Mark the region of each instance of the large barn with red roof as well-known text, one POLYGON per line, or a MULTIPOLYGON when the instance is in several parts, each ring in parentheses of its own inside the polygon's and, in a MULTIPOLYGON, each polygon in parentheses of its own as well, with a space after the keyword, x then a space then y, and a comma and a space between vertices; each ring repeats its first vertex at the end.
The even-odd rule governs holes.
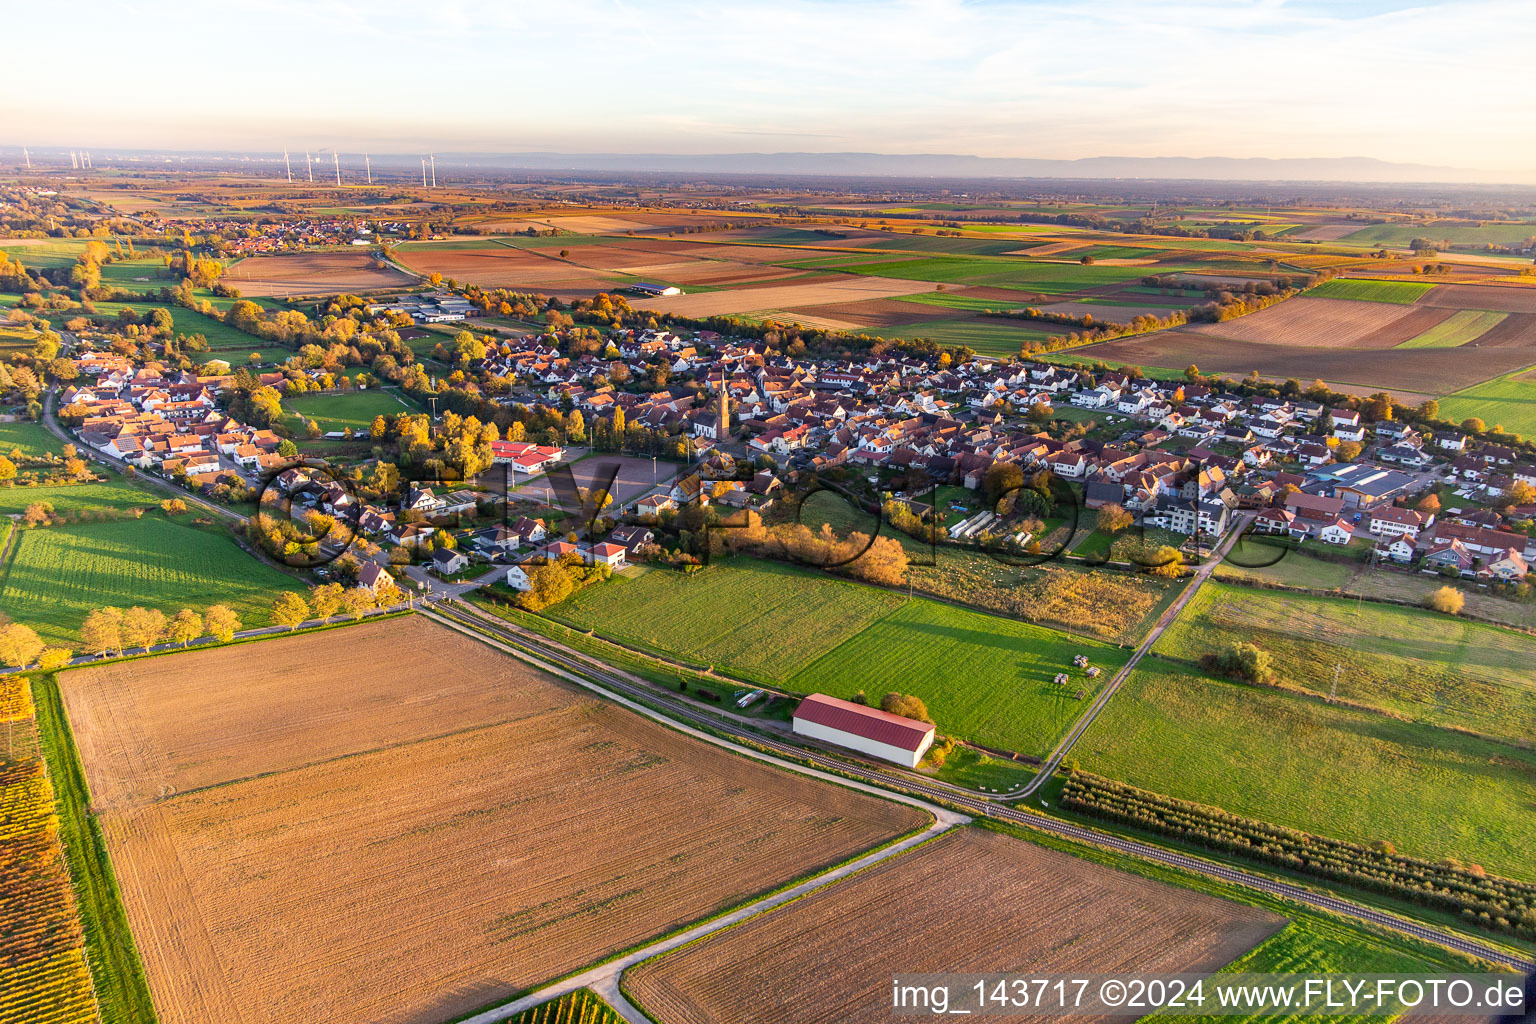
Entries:
POLYGON ((934 740, 936 728, 931 724, 822 694, 814 694, 804 699, 793 714, 793 733, 843 747, 909 767, 916 767, 934 740))

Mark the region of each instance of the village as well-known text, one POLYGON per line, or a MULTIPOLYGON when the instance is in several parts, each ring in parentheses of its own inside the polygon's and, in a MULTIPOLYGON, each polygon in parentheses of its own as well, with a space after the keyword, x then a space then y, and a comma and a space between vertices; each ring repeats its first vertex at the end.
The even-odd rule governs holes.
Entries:
MULTIPOLYGON (((604 516, 613 537, 590 537, 584 523, 555 536, 528 491, 510 504, 473 480, 455 488, 403 487, 391 504, 320 494, 316 506, 376 545, 411 552, 410 561, 430 561, 439 576, 457 576, 473 561, 553 561, 571 557, 617 570, 655 541, 654 527, 687 506, 761 512, 814 477, 852 479, 877 503, 895 497, 954 543, 974 543, 979 534, 1010 534, 1022 546, 1045 538, 1016 528, 1019 518, 988 485, 999 464, 1017 467, 1022 477, 1050 474, 1062 500, 1092 512, 1113 506, 1192 549, 1249 520, 1252 531, 1382 566, 1405 566, 1486 583, 1521 583, 1536 547, 1527 533, 1536 494, 1536 465, 1508 447, 1476 443, 1457 431, 1430 432, 1308 398, 1227 391, 1194 373, 1181 380, 1152 379, 1107 369, 977 357, 958 363, 898 352, 845 360, 786 355, 762 341, 657 328, 610 331, 599 343, 608 351, 567 355, 581 327, 534 336, 481 336, 456 385, 507 410, 545 408, 563 425, 534 440, 492 441, 492 461, 519 484, 591 449, 564 444, 564 424, 576 413, 588 433, 623 437, 637 429, 665 439, 670 485, 639 488, 604 516), (460 533, 450 551, 434 547, 435 522, 467 515, 496 523, 460 533), (947 507, 934 507, 933 486, 951 497, 947 507)), ((84 446, 224 501, 246 499, 275 477, 282 495, 306 491, 294 460, 305 448, 274 428, 243 425, 223 408, 234 377, 135 365, 113 352, 82 351, 76 361, 84 378, 60 395, 84 446)), ((440 297, 373 307, 402 321, 446 308, 462 315, 463 300, 440 297)), ((284 393, 327 376, 327 368, 259 371, 258 383, 284 393)), ((526 589, 525 572, 508 571, 507 584, 526 589)), ((339 431, 323 440, 350 440, 355 432, 339 431)))

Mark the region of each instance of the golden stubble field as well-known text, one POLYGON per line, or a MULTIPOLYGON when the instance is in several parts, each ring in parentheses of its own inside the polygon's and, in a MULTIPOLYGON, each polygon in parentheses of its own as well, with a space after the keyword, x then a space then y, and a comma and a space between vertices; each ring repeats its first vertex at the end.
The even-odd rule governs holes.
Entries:
POLYGON ((793 775, 708 746, 567 686, 450 630, 413 617, 246 645, 63 673, 61 688, 163 1024, 426 1022, 448 1020, 647 940, 927 823, 922 812, 793 775))
MULTIPOLYGON (((1286 921, 1265 911, 1182 890, 978 828, 965 828, 874 866, 859 875, 628 972, 625 992, 655 1018, 669 1024, 881 1024, 891 1021, 891 975, 942 972, 1048 975, 1076 972, 1214 972, 1280 929, 1286 921)), ((1009 1014, 1010 1022, 1054 1018, 1009 1014)), ((1090 1022, 1116 1019, 1083 1015, 1072 1020, 1090 1022)))

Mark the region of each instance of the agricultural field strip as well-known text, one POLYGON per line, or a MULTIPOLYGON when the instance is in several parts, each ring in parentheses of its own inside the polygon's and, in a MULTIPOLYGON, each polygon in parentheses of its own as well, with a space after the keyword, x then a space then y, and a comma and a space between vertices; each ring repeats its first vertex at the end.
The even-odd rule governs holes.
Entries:
POLYGON ((422 614, 479 642, 487 644, 530 665, 579 686, 640 715, 716 747, 783 769, 844 787, 895 800, 931 814, 935 820, 925 830, 795 886, 739 908, 727 914, 515 1000, 458 1022, 456 1024, 495 1024, 514 1013, 617 976, 632 965, 742 921, 900 853, 970 820, 969 816, 948 809, 921 798, 818 769, 740 745, 680 721, 590 679, 533 656, 524 651, 426 609, 422 614))
MULTIPOLYGON (((98 673, 94 676, 82 676, 80 685, 74 688, 70 703, 80 725, 82 741, 82 755, 87 764, 95 764, 97 779, 93 786, 106 785, 107 790, 112 790, 112 777, 126 766, 129 771, 128 778, 140 781, 129 783, 130 789, 117 788, 120 792, 102 792, 97 798, 114 804, 129 803, 121 811, 113 810, 107 823, 109 837, 118 835, 123 828, 148 829, 150 836, 159 835, 165 837, 164 841, 174 843, 176 860, 191 855, 194 861, 210 852, 206 838, 195 839, 210 827, 224 828, 216 824, 226 815, 225 806, 232 800, 249 795, 255 800, 255 807, 267 806, 275 793, 282 793, 285 783, 273 775, 284 775, 296 789, 313 786, 317 780, 322 782, 326 792, 334 791, 342 793, 365 781, 358 773, 366 773, 367 767, 355 765, 338 773, 329 768, 312 770, 310 765, 302 763, 312 760, 313 749, 302 738, 343 710, 339 707, 323 711, 324 717, 307 725, 305 720, 309 715, 297 697, 283 699, 270 715, 272 729, 252 743, 241 743, 229 748, 215 740, 200 742, 196 737, 201 735, 197 723, 218 715, 221 702, 214 694, 200 695, 191 722, 155 728, 168 753, 174 752, 174 758, 157 757, 153 743, 145 744, 135 739, 136 731, 129 722, 121 736, 115 735, 122 730, 113 723, 123 716, 111 714, 111 708, 102 703, 102 693, 92 693, 104 683, 109 687, 104 694, 118 694, 111 701, 128 701, 138 709, 128 717, 153 721, 156 717, 153 707, 175 697, 178 691, 169 683, 149 695, 150 703, 146 705, 131 679, 104 677, 98 673), (239 781, 242 788, 232 791, 233 795, 200 794, 193 791, 199 783, 216 782, 225 780, 239 781), (262 766, 273 767, 267 750, 277 750, 278 772, 262 772, 254 790, 250 781, 238 778, 262 766), (164 807, 167 824, 173 826, 168 832, 164 826, 157 827, 152 819, 164 807), (180 790, 169 802, 159 799, 168 783, 173 790, 180 790), (110 726, 111 734, 102 737, 98 725, 110 726), (298 732, 293 731, 295 725, 300 726, 298 732), (299 721, 292 721, 297 713, 299 721), (338 781, 343 788, 336 789, 338 781), (293 722, 285 727, 284 722, 293 722)), ((792 873, 784 881, 804 876, 806 870, 820 870, 824 864, 858 856, 880 842, 890 842, 903 835, 913 835, 913 829, 921 830, 936 819, 913 812, 927 809, 926 802, 913 797, 899 798, 871 787, 854 787, 845 785, 838 788, 851 800, 868 800, 863 796, 854 796, 851 790, 861 788, 886 799, 872 803, 875 809, 890 808, 889 812, 881 810, 872 819, 869 808, 848 806, 839 817, 830 819, 835 825, 835 834, 823 832, 829 841, 810 845, 813 850, 834 851, 836 855, 810 853, 797 859, 805 862, 805 868, 792 873), (844 823, 851 814, 862 824, 857 837, 849 837, 844 823), (884 823, 871 833, 866 827, 877 819, 884 823), (856 838, 857 842, 850 846, 848 838, 856 838)), ((419 701, 409 700, 379 720, 370 719, 366 734, 360 738, 364 745, 376 744, 384 738, 412 733, 421 725, 436 722, 436 714, 443 710, 441 700, 432 705, 424 705, 419 701)), ((232 916, 223 904, 227 901, 216 892, 206 892, 207 886, 194 883, 184 898, 199 905, 210 904, 215 916, 208 922, 218 928, 220 947, 227 949, 249 944, 240 938, 249 915, 244 913, 232 916), (236 930, 232 933, 228 930, 232 925, 236 930)), ((280 663, 273 663, 252 681, 258 686, 246 703, 253 707, 283 692, 282 684, 287 677, 287 670, 283 666, 304 652, 292 652, 280 663)), ((502 693, 502 688, 487 682, 477 681, 478 677, 473 674, 456 685, 469 687, 483 699, 493 700, 499 708, 506 706, 508 701, 516 702, 513 697, 502 693)), ((131 851, 120 863, 125 873, 125 888, 130 894, 141 890, 146 881, 141 873, 147 865, 143 858, 131 855, 131 851)), ((805 772, 794 772, 791 777, 800 781, 795 784, 786 779, 787 793, 794 806, 809 806, 803 787, 820 784, 807 781, 805 772)), ((603 951, 582 949, 576 951, 583 959, 565 962, 563 970, 553 970, 545 977, 557 977, 569 970, 597 960, 603 951)), ((425 989, 425 994, 413 991, 401 996, 415 1000, 422 998, 432 999, 434 990, 439 991, 446 997, 448 989, 435 987, 448 985, 448 974, 432 976, 434 988, 425 989)), ((454 644, 463 644, 462 629, 445 630, 419 619, 419 628, 452 640, 454 644)), ((709 913, 727 909, 735 903, 728 899, 717 907, 704 903, 688 909, 700 911, 691 918, 701 920, 709 913)), ((251 885, 243 881, 243 871, 238 864, 218 868, 220 875, 231 875, 245 890, 251 890, 251 885)), ((184 1000, 193 999, 199 1004, 209 995, 218 1003, 217 993, 210 987, 196 992, 183 992, 180 997, 184 1000)), ((484 657, 500 661, 503 654, 470 632, 469 637, 483 641, 472 646, 485 652, 484 657)), ((468 748, 461 742, 440 753, 437 760, 442 761, 444 757, 462 757, 468 748)), ((312 987, 315 980, 314 971, 308 966, 310 958, 302 955, 292 966, 304 966, 304 977, 312 987)), ((740 885, 732 885, 721 894, 726 898, 736 893, 735 899, 750 898, 753 888, 742 892, 740 885)), ((327 748, 349 749, 359 737, 349 737, 326 742, 327 748)), ((322 892, 330 909, 347 906, 354 902, 349 896, 338 905, 332 895, 322 892)), ((826 793, 819 796, 819 805, 840 806, 848 801, 835 798, 828 802, 826 793)), ((630 734, 626 726, 618 733, 601 733, 626 743, 630 734)), ((370 692, 366 680, 360 675, 352 687, 362 693, 370 692)), ((646 926, 631 942, 657 934, 656 928, 646 926)), ((616 710, 601 712, 639 723, 639 719, 616 710)), ((187 927, 197 927, 189 920, 177 928, 171 935, 185 935, 187 927)), ((491 748, 484 744, 497 742, 493 739, 481 742, 472 752, 487 753, 491 748)), ((511 984, 512 991, 516 991, 539 979, 536 975, 525 979, 522 985, 511 984)), ((152 971, 165 986, 175 981, 159 971, 152 971)), ((216 983, 221 974, 216 970, 203 979, 210 985, 216 983)), ((660 747, 646 748, 670 752, 675 758, 678 754, 664 741, 660 747)), ((134 914, 136 933, 143 927, 143 914, 134 914)), ((461 1012, 470 1011, 483 1004, 483 999, 461 1008, 461 1012)), ((681 916, 672 927, 682 927, 688 924, 690 917, 681 916)), ((952 816, 942 811, 939 817, 945 820, 961 820, 964 816, 952 816)), ((619 878, 602 882, 607 887, 623 884, 619 878)), ((251 883, 257 883, 255 891, 260 891, 262 884, 270 888, 270 883, 259 883, 260 875, 251 883)), ((775 774, 760 767, 753 770, 752 774, 775 774)), ((753 762, 770 760, 748 752, 753 762)), ((563 915, 555 921, 574 922, 575 918, 563 915)), ((360 751, 365 757, 379 754, 377 750, 360 751)), ((681 730, 663 730, 662 736, 672 736, 681 730)), ((335 698, 350 706, 351 696, 335 698)), ((561 698, 555 703, 564 708, 569 698, 561 698)), ((656 729, 654 725, 648 722, 639 731, 656 729)), ((488 733, 489 729, 471 729, 468 733, 488 733)), ((557 694, 562 688, 557 685, 550 688, 550 694, 557 694)), ((621 941, 614 948, 627 948, 630 943, 621 941)), ((247 976, 242 983, 247 990, 252 980, 247 976)), ((691 743, 678 734, 676 743, 691 743)), ((712 746, 731 746, 711 739, 712 746)), ((526 830, 519 828, 515 833, 526 838, 526 830)), ((628 770, 621 765, 616 780, 628 770)), ((264 941, 256 936, 253 940, 259 948, 264 941)), ((705 769, 719 772, 719 765, 710 770, 706 757, 705 769)), ((130 900, 130 910, 135 910, 139 903, 130 900)), ((175 957, 188 955, 186 951, 169 954, 175 957)), ((330 884, 317 880, 323 891, 330 884)), ((160 859, 155 847, 148 852, 160 859)), ((535 909, 543 905, 536 900, 531 906, 535 909)), ((137 670, 141 676, 149 667, 142 667, 137 670)), ((143 838, 134 842, 142 850, 143 838)), ((623 940, 628 935, 615 935, 616 940, 623 940)), ((494 976, 513 981, 504 974, 494 976)), ((322 834, 319 842, 327 842, 326 836, 322 834)), ((300 876, 308 879, 311 875, 301 872, 300 876)), ((560 924, 561 928, 568 930, 568 924, 560 924)), ((200 961, 207 969, 210 962, 200 961)), ((198 971, 200 975, 208 973, 206 969, 198 971)), ((151 943, 151 948, 158 948, 158 943, 151 943)), ((206 913, 209 908, 205 906, 201 913, 206 913)), ((131 663, 126 668, 134 672, 131 663)), ((366 840, 371 831, 361 837, 366 840)), ((182 885, 173 878, 172 883, 182 885)), ((595 706, 605 708, 605 703, 595 706)), ((386 707, 394 707, 386 701, 386 707)), ((722 807, 723 812, 731 809, 722 807)))
POLYGON ((1458 347, 1474 341, 1504 321, 1509 314, 1495 311, 1469 310, 1459 310, 1443 321, 1420 334, 1401 343, 1397 348, 1440 347, 1458 347))
MULTIPOLYGON (((1274 895, 1345 917, 1400 932, 1478 958, 1521 971, 1536 970, 1536 957, 1449 932, 1306 887, 1065 821, 1017 809, 998 800, 940 782, 921 781, 826 756, 807 749, 745 733, 726 722, 668 696, 657 694, 640 681, 628 681, 612 669, 596 669, 577 652, 502 621, 485 616, 477 610, 457 607, 449 615, 469 614, 463 621, 477 631, 506 637, 536 652, 540 658, 602 679, 600 688, 625 692, 671 709, 677 718, 691 720, 710 729, 726 732, 795 761, 817 765, 847 777, 863 780, 887 791, 904 792, 959 806, 974 814, 997 818, 1017 825, 1274 895)), ((441 618, 441 610, 423 613, 441 618)))

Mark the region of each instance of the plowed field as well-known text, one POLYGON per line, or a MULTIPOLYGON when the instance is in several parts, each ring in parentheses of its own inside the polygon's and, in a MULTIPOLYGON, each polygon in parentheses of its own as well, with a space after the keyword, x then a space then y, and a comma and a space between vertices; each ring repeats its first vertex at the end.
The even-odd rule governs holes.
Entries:
POLYGON ((290 296, 335 294, 410 286, 412 280, 394 269, 378 269, 372 256, 361 251, 294 255, 252 257, 234 264, 224 276, 225 283, 237 288, 246 296, 290 296))
MULTIPOLYGON (((891 1020, 891 975, 934 972, 1010 973, 1215 971, 1278 930, 1285 921, 1267 912, 1179 890, 1002 835, 971 828, 944 837, 801 900, 632 971, 626 977, 626 992, 657 1019, 672 1024, 884 1024, 891 1020)), ((1121 1019, 1081 1016, 1082 1021, 1121 1019)), ((1011 1014, 1010 1021, 1038 1019, 1011 1014)))
POLYGON ((332 1022, 435 1022, 450 1019, 688 923, 927 823, 921 812, 741 759, 568 687, 467 638, 415 617, 284 639, 63 673, 60 683, 163 1024, 328 1024, 332 1022))

